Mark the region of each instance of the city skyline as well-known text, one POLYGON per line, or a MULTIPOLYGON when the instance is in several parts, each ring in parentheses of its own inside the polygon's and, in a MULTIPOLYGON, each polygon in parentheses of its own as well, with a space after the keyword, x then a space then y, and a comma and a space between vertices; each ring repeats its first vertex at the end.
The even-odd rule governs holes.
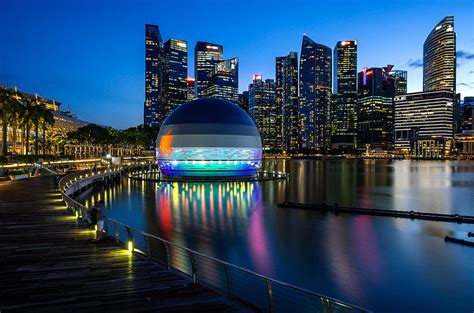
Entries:
MULTIPOLYGON (((237 18, 242 15, 238 11, 241 6, 236 7, 235 17, 218 19, 229 21, 221 27, 202 26, 199 31, 190 31, 191 26, 184 24, 175 27, 168 17, 156 11, 163 5, 154 6, 150 3, 150 13, 135 9, 130 12, 132 18, 127 22, 120 21, 116 26, 119 30, 127 26, 132 26, 123 36, 127 41, 114 43, 123 49, 102 50, 99 44, 95 49, 77 49, 76 44, 82 44, 80 38, 92 40, 110 29, 105 24, 111 17, 105 17, 100 22, 101 8, 92 14, 82 11, 92 5, 87 2, 80 9, 76 4, 64 5, 45 13, 47 17, 56 17, 51 21, 38 23, 37 29, 26 29, 32 18, 28 12, 19 19, 19 10, 24 2, 16 5, 8 3, 9 13, 4 21, 13 27, 6 29, 7 44, 12 50, 2 52, 0 78, 1 84, 18 87, 63 102, 65 109, 69 103, 82 119, 119 128, 129 127, 142 123, 144 95, 144 47, 143 28, 146 23, 159 25, 164 42, 172 37, 187 40, 191 48, 199 40, 222 44, 226 51, 226 59, 239 57, 239 92, 245 90, 252 78, 252 73, 263 73, 263 79, 275 79, 275 58, 291 51, 299 51, 303 32, 319 43, 332 47, 340 40, 353 39, 358 41, 358 71, 365 67, 379 67, 394 63, 396 70, 408 70, 408 92, 422 91, 422 59, 423 43, 431 29, 445 16, 454 14, 457 37, 458 65, 457 70, 457 90, 463 98, 474 93, 474 84, 471 80, 474 44, 472 31, 469 27, 469 12, 472 8, 467 1, 461 1, 449 9, 447 1, 439 1, 438 5, 429 8, 428 2, 421 2, 409 7, 417 17, 422 9, 423 17, 413 21, 405 14, 410 23, 396 22, 392 19, 383 22, 383 32, 366 22, 380 13, 383 8, 372 5, 361 17, 364 22, 362 26, 347 22, 341 23, 333 13, 322 19, 316 12, 310 17, 306 12, 301 18, 302 22, 292 21, 272 24, 272 34, 260 29, 254 34, 237 18), (71 21, 65 21, 64 16, 71 11, 77 12, 84 20, 83 29, 74 31, 71 21), (382 36, 389 39, 386 46, 375 50, 368 38, 382 36), (66 31, 61 29, 51 29, 59 20, 71 29, 71 37, 58 38, 58 34, 66 31), (46 50, 46 45, 54 39, 58 51, 46 50), (91 31, 98 22, 103 29, 98 30, 98 34, 92 35, 91 31), (23 38, 21 42, 12 36, 16 32, 23 38), (30 49, 35 42, 37 54, 32 54, 30 49), (49 36, 38 33, 49 28, 49 36), (240 33, 229 31, 239 26, 240 33), (406 36, 406 29, 410 29, 410 36, 406 36), (70 47, 67 54, 63 45, 70 47), (102 112, 97 113, 97 107, 103 108, 102 112), (64 60, 65 54, 73 59, 64 60), (102 73, 103 68, 109 69, 102 73)), ((341 14, 354 8, 353 21, 359 21, 355 16, 368 4, 360 1, 357 5, 337 2, 331 6, 341 14)), ((120 2, 110 15, 114 17, 124 14, 125 4, 120 2)), ((392 4, 383 6, 393 14, 405 12, 401 2, 397 10, 392 4)), ((189 50, 188 76, 193 77, 194 59, 189 50)), ((248 11, 253 9, 256 14, 263 12, 263 8, 247 3, 248 11)), ((204 11, 208 3, 204 3, 201 10, 194 12, 204 17, 212 13, 204 11)), ((300 2, 300 8, 326 6, 317 2, 306 5, 300 2)), ((271 17, 282 10, 281 3, 268 13, 271 17)), ((270 18, 261 14, 260 23, 264 23, 270 18)), ((115 35, 111 36, 104 42, 110 42, 115 35)), ((183 17, 189 17, 189 13, 183 13, 183 17)), ((43 8, 39 5, 38 12, 42 12, 43 8)))

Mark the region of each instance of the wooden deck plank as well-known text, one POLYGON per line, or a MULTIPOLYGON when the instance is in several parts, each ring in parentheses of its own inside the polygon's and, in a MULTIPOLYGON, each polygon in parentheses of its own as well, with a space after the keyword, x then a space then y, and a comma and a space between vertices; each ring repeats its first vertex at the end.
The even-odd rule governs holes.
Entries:
POLYGON ((60 194, 55 192, 52 177, 44 176, 21 181, 0 183, 0 297, 0 312, 14 311, 57 312, 71 311, 84 312, 104 311, 119 312, 190 312, 247 312, 252 310, 236 302, 229 301, 221 294, 198 284, 192 284, 188 278, 135 254, 130 255, 111 240, 98 243, 91 242, 92 232, 85 226, 79 225, 73 216, 67 214, 65 206, 61 202, 60 194))

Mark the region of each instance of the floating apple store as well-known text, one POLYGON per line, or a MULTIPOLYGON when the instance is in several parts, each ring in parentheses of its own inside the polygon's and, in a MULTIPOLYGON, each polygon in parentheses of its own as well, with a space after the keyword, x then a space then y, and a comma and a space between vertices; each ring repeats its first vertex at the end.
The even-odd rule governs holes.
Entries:
POLYGON ((215 98, 202 98, 181 105, 169 115, 162 125, 156 141, 156 155, 161 172, 165 175, 187 177, 212 177, 251 176, 256 175, 261 165, 262 153, 261 138, 255 124, 249 115, 237 105, 229 101, 215 98))

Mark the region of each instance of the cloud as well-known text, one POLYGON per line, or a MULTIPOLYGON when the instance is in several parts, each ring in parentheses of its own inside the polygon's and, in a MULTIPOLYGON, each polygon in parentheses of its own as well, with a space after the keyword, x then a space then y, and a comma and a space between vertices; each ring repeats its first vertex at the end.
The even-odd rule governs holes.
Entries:
POLYGON ((460 50, 456 52, 457 58, 467 60, 474 60, 474 53, 467 52, 465 51, 460 50))
POLYGON ((407 65, 411 68, 418 68, 423 67, 423 61, 420 59, 412 60, 411 58, 407 63, 407 65))
MULTIPOLYGON (((458 61, 462 61, 461 62, 457 62, 457 67, 460 67, 466 63, 467 62, 462 62, 465 61, 474 60, 474 53, 468 52, 461 50, 460 50, 456 52, 456 53, 458 61)), ((414 69, 423 67, 423 60, 421 59, 414 59, 416 60, 408 59, 410 60, 406 63, 409 67, 414 69)), ((474 71, 469 72, 473 74, 474 71)))
POLYGON ((467 88, 474 89, 474 82, 470 82, 472 83, 458 83, 455 85, 459 86, 462 86, 467 88))

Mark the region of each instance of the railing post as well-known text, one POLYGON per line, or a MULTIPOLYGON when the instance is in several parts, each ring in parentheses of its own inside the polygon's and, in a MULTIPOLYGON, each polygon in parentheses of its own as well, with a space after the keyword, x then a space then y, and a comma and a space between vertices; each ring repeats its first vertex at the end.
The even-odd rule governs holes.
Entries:
POLYGON ((107 236, 109 232, 109 227, 107 222, 107 218, 105 218, 104 221, 104 228, 103 230, 105 234, 103 235, 107 236))
POLYGON ((323 312, 328 313, 333 313, 332 302, 330 299, 325 298, 321 297, 321 301, 323 308, 323 312))
POLYGON ((274 312, 273 303, 273 295, 272 286, 268 279, 265 279, 266 284, 267 288, 268 295, 269 307, 269 311, 270 313, 274 312))
POLYGON ((197 284, 197 275, 196 262, 194 254, 190 251, 188 251, 191 262, 192 272, 192 276, 193 284, 197 284))
POLYGON ((125 226, 127 233, 128 240, 127 245, 127 249, 128 247, 129 252, 133 253, 133 240, 131 229, 127 226, 125 226), (130 248, 131 246, 132 248, 130 248))
POLYGON ((146 248, 146 254, 150 259, 151 257, 151 252, 149 238, 145 233, 143 233, 143 237, 145 242, 146 248))
POLYGON ((226 274, 227 290, 227 295, 228 299, 232 299, 233 290, 232 285, 232 279, 231 274, 229 268, 227 264, 224 264, 225 274, 226 274))
POLYGON ((117 243, 119 242, 119 235, 117 226, 117 222, 115 221, 113 221, 114 232, 114 236, 117 243))
POLYGON ((166 253, 167 259, 167 268, 170 269, 171 269, 171 259, 168 243, 166 242, 164 242, 165 246, 166 253))

